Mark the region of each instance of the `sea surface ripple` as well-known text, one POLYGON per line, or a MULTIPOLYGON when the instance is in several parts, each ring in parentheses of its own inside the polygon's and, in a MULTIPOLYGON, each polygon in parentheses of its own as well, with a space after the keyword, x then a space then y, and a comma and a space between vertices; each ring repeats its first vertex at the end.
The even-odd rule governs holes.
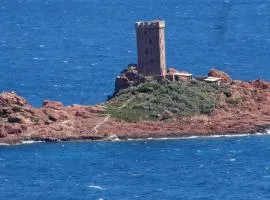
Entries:
POLYGON ((270 147, 270 136, 265 134, 260 136, 205 138, 178 140, 154 140, 107 142, 89 142, 39 143, 10 146, 0 146, 0 199, 7 199, 20 200, 27 199, 31 200, 42 199, 76 199, 80 200, 93 199, 108 199, 112 200, 127 199, 168 199, 172 200, 185 199, 195 200, 200 199, 230 200, 235 199, 270 199, 270 147))

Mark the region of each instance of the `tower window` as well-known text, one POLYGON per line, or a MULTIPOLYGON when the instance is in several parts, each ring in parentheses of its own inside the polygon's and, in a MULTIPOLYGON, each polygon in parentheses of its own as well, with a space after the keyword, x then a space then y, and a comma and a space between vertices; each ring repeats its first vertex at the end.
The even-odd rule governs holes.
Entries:
POLYGON ((149 41, 149 45, 152 45, 152 39, 150 37, 149 41))
POLYGON ((145 54, 148 55, 148 49, 146 47, 145 52, 145 54))

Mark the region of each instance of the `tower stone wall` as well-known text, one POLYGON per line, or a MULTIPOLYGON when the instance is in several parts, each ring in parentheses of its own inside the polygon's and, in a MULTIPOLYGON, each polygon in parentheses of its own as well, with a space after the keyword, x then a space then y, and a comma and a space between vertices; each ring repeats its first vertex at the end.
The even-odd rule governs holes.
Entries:
POLYGON ((164 34, 165 22, 166 21, 158 20, 157 21, 145 22, 136 22, 135 28, 136 26, 137 43, 138 65, 139 73, 145 76, 166 76, 166 66, 165 43, 165 38, 164 34))

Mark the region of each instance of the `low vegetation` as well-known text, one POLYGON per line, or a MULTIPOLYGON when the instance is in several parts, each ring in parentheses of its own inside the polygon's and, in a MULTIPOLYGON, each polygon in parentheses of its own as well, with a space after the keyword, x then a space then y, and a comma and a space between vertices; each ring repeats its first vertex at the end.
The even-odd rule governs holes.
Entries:
POLYGON ((219 103, 221 94, 226 94, 229 89, 225 86, 219 86, 212 84, 200 82, 196 83, 159 83, 154 81, 152 82, 143 83, 137 86, 133 86, 119 91, 107 104, 107 112, 113 117, 117 119, 131 122, 135 122, 141 119, 155 120, 160 119, 167 119, 173 116, 179 117, 190 116, 198 114, 211 114, 218 103, 219 103), (131 99, 127 106, 120 108, 124 103, 130 99, 131 99))
POLYGON ((228 98, 227 103, 234 105, 236 105, 242 102, 242 97, 237 97, 229 99, 228 98))

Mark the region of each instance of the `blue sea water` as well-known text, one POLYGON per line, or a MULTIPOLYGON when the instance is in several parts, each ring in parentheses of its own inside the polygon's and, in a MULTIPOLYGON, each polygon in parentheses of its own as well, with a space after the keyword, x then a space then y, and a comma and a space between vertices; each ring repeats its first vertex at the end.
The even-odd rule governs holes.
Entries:
POLYGON ((159 199, 166 200, 254 200, 258 199, 265 200, 270 199, 270 136, 248 136, 246 137, 224 138, 206 138, 171 140, 106 142, 78 142, 56 143, 43 143, 27 145, 9 146, 0 146, 0 199, 25 200, 69 199, 74 200, 118 200, 137 199, 154 200, 159 199))
MULTIPOLYGON (((92 104, 103 102, 113 91, 115 76, 129 63, 136 63, 136 43, 134 21, 141 20, 164 19, 167 25, 166 32, 167 65, 190 71, 196 75, 206 74, 208 70, 213 67, 226 71, 236 79, 250 80, 259 78, 270 80, 270 0, 125 0, 0 0, 0 91, 12 90, 25 97, 35 106, 39 106, 44 99, 60 100, 67 104, 92 104)), ((249 136, 238 138, 208 138, 177 140, 109 142, 89 142, 45 143, 15 146, 0 146, 0 199, 27 199, 31 200, 60 199, 82 200, 87 199, 186 199, 198 200, 219 199, 226 200, 237 199, 241 200, 270 199, 270 136, 249 136)))
POLYGON ((216 67, 230 73, 234 78, 247 80, 261 78, 270 80, 270 68, 269 64, 270 52, 270 0, 264 0, 173 0, 113 0, 109 1, 101 0, 0 0, 0 90, 13 90, 27 98, 34 106, 39 106, 44 99, 60 100, 67 104, 79 103, 84 104, 93 104, 104 101, 112 92, 114 87, 114 78, 129 63, 136 63, 136 42, 134 24, 137 20, 165 19, 167 24, 166 31, 167 64, 190 72, 196 75, 206 74, 209 68, 216 67))

